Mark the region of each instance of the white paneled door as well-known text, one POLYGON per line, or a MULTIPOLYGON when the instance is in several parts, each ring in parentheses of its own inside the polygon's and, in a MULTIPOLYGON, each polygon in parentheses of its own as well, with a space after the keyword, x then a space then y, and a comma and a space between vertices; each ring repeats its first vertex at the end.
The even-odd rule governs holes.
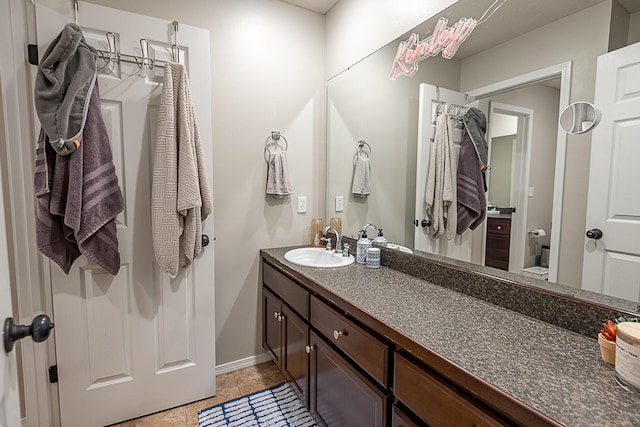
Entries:
POLYGON ((638 185, 640 181, 640 168, 637 163, 640 158, 640 58, 640 42, 603 55, 598 58, 595 97, 595 103, 602 111, 602 120, 592 133, 589 189, 587 211, 586 228, 592 238, 585 237, 585 243, 582 288, 634 301, 640 301, 640 201, 638 185))
MULTIPOLYGON (((435 131, 435 123, 439 106, 441 111, 447 111, 448 105, 466 105, 467 101, 465 94, 444 88, 440 88, 423 82, 419 87, 419 119, 416 184, 416 198, 415 217, 418 222, 416 226, 414 247, 418 250, 466 261, 472 261, 472 244, 474 233, 468 229, 460 236, 456 235, 454 239, 450 241, 444 236, 436 239, 433 235, 433 229, 428 225, 430 220, 426 213, 425 195, 429 164, 435 131)), ((456 153, 459 153, 459 142, 456 146, 456 153)))
MULTIPOLYGON (((116 170, 125 201, 125 209, 117 219, 121 267, 116 277, 112 276, 84 257, 77 260, 69 274, 65 275, 54 263, 50 264, 56 333, 56 352, 58 369, 61 423, 66 427, 107 425, 215 395, 215 352, 213 218, 205 220, 204 231, 212 240, 190 268, 180 270, 176 278, 171 279, 157 268, 153 255, 150 208, 151 182, 157 118, 162 85, 163 67, 152 68, 116 61, 107 64, 99 59, 99 81, 102 109, 111 142, 116 170)), ((98 49, 108 50, 107 32, 118 52, 141 56, 141 39, 147 39, 150 58, 170 60, 175 36, 172 22, 80 2, 78 20, 88 42, 98 49)), ((212 173, 209 31, 179 24, 177 38, 182 62, 187 67, 195 109, 199 122, 209 180, 212 173)), ((43 0, 36 3, 37 34, 40 53, 73 17, 72 2, 66 0, 43 0)))
MULTIPOLYGON (((16 362, 15 351, 9 352, 5 352, 4 346, 0 344, 0 427, 18 426, 20 422, 20 412, 18 390, 18 371, 16 362)), ((12 302, 10 286, 10 280, 8 260, 9 256, 7 246, 7 238, 5 229, 4 204, 4 198, 0 196, 0 326, 4 325, 5 318, 12 317, 12 302)), ((0 190, 2 187, 2 166, 0 163, 0 190)), ((3 124, 3 119, 0 117, 0 124, 3 124)), ((2 107, 0 104, 0 115, 2 112, 2 107)), ((4 132, 4 128, 0 128, 0 132, 4 132)), ((0 332, 2 336, 4 342, 4 333, 0 332)), ((2 84, 1 75, 0 77, 0 84, 2 84)))
MULTIPOLYGON (((10 82, 14 82, 13 61, 11 57, 11 50, 13 43, 11 19, 11 7, 9 1, 1 1, 0 6, 0 38, 5 42, 0 45, 0 55, 3 59, 0 63, 0 146, 4 147, 9 136, 8 123, 17 119, 16 106, 10 102, 7 94, 10 82)), ((0 331, 3 342, 0 346, 0 427, 11 427, 20 425, 20 408, 18 384, 18 369, 15 349, 7 354, 4 348, 4 332, 0 331)), ((8 187, 7 183, 3 182, 7 172, 4 162, 0 162, 0 327, 4 327, 5 319, 11 317, 18 319, 12 313, 11 278, 9 264, 9 250, 7 230, 11 230, 8 201, 10 197, 5 197, 4 191, 8 187)))

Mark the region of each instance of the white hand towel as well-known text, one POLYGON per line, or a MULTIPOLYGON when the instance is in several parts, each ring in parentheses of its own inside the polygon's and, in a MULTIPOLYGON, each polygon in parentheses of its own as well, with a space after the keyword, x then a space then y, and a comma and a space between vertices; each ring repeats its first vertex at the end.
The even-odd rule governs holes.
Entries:
POLYGON ((371 192, 371 164, 369 158, 358 155, 356 159, 356 163, 354 169, 354 173, 352 187, 352 194, 359 196, 368 196, 371 192))
POLYGON ((266 191, 267 195, 278 196, 285 196, 293 193, 294 191, 289 171, 286 152, 270 152, 269 157, 266 191))

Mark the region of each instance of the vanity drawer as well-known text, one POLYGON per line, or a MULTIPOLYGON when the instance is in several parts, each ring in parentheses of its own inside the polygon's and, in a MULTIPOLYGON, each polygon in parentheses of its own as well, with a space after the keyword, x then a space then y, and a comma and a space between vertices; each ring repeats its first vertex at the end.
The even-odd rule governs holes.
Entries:
POLYGON ((389 378, 388 367, 390 347, 382 342, 314 296, 311 296, 311 323, 323 336, 346 354, 366 371, 386 389, 389 385, 389 378))
POLYGON ((501 235, 508 236, 510 235, 511 222, 511 218, 493 218, 489 216, 487 222, 487 234, 501 235))
POLYGON ((507 425, 467 398, 457 393, 455 389, 433 376, 404 357, 395 353, 394 390, 395 397, 430 426, 503 426, 507 425))
POLYGON ((308 320, 309 312, 309 292, 304 288, 278 271, 267 263, 263 263, 263 283, 276 293, 276 294, 304 318, 308 320))

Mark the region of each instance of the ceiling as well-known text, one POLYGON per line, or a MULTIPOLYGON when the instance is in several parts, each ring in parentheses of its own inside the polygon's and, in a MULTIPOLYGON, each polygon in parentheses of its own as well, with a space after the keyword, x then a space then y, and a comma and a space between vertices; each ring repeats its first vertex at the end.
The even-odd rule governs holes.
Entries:
POLYGON ((634 13, 640 11, 640 1, 636 0, 618 0, 619 3, 630 13, 634 13))
MULTIPOLYGON (((325 15, 339 0, 280 0, 287 3, 289 3, 309 10, 325 15)), ((629 1, 634 1, 632 0, 626 0, 629 1)))
MULTIPOLYGON (((325 14, 340 0, 280 0, 321 14, 325 14)), ((640 0, 617 0, 629 13, 634 13, 640 11, 640 0)), ((569 1, 564 0, 562 1, 555 0, 551 2, 552 6, 556 6, 569 5, 569 8, 574 8, 582 2, 580 0, 574 1, 573 0, 569 1)), ((530 2, 530 5, 534 7, 538 11, 542 10, 538 2, 530 2)), ((525 12, 524 16, 530 17, 530 15, 525 12)), ((582 8, 589 6, 584 4, 583 4, 582 8)), ((468 1, 465 5, 469 7, 468 1)), ((589 4, 593 4, 593 2, 588 2, 589 4)))

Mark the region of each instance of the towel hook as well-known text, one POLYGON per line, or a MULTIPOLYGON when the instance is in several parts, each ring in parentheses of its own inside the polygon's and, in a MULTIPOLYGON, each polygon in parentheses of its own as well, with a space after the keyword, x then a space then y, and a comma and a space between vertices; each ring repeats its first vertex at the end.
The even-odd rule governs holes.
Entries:
POLYGON ((153 70, 153 60, 150 58, 149 53, 149 43, 147 39, 144 38, 140 39, 140 43, 142 55, 142 62, 143 63, 139 64, 136 57, 136 63, 139 67, 140 69, 144 66, 146 65, 149 70, 153 70))
POLYGON ((180 59, 180 48, 178 44, 177 37, 179 26, 179 22, 177 21, 173 21, 172 24, 173 24, 174 34, 174 42, 172 46, 171 47, 171 52, 172 58, 174 62, 179 63, 180 59))
POLYGON ((105 36, 107 40, 108 51, 108 55, 106 59, 106 64, 104 65, 109 65, 113 62, 117 62, 118 57, 116 41, 116 35, 112 32, 107 32, 105 36))
POLYGON ((78 15, 79 5, 78 0, 74 0, 73 9, 74 7, 74 12, 75 24, 78 25, 78 15))

